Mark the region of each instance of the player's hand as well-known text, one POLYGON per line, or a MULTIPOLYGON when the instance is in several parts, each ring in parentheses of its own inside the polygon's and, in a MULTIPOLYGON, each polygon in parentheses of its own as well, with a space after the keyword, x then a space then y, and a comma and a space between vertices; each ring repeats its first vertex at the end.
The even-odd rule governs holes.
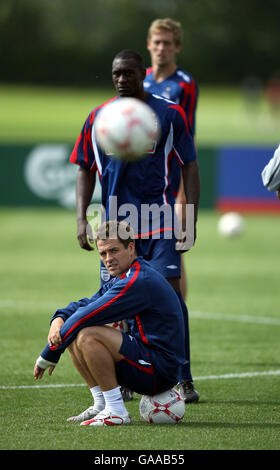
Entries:
POLYGON ((185 253, 185 252, 189 251, 190 247, 186 244, 186 240, 184 239, 177 241, 175 247, 177 252, 181 254, 185 253))
POLYGON ((88 239, 87 232, 87 227, 88 223, 87 220, 81 220, 81 219, 77 221, 77 238, 79 242, 81 248, 90 251, 94 250, 94 247, 89 244, 94 242, 95 241, 91 238, 88 239))
POLYGON ((184 238, 177 241, 175 247, 177 252, 181 253, 182 254, 190 250, 195 243, 196 237, 196 228, 195 226, 193 237, 187 237, 185 236, 184 238))
MULTIPOLYGON (((36 380, 38 379, 42 379, 43 376, 46 369, 39 367, 36 363, 34 367, 33 375, 36 380)), ((51 376, 55 368, 55 366, 50 366, 49 369, 49 375, 51 376)))
POLYGON ((61 344, 62 344, 62 340, 60 332, 61 328, 64 323, 64 320, 60 317, 58 317, 54 319, 51 324, 48 336, 48 345, 51 346, 57 346, 61 344))
POLYGON ((276 191, 278 192, 276 193, 279 200, 280 200, 280 189, 276 191))

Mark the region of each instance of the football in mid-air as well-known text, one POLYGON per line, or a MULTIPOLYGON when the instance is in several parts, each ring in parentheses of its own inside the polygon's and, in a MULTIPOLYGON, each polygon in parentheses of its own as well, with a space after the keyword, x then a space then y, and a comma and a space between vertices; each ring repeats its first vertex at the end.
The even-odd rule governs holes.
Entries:
POLYGON ((184 416, 185 412, 185 403, 176 389, 172 388, 172 389, 154 396, 143 395, 141 398, 139 408, 140 414, 143 420, 149 423, 158 424, 175 424, 182 420, 184 416))
POLYGON ((244 230, 244 221, 243 217, 239 214, 235 212, 229 212, 225 214, 219 219, 218 226, 218 232, 224 237, 233 237, 238 236, 242 234, 244 230))
POLYGON ((98 145, 108 156, 112 156, 122 160, 131 161, 136 160, 148 153, 152 153, 160 134, 160 126, 158 118, 152 108, 142 101, 135 98, 118 98, 101 108, 96 117, 94 124, 95 137, 98 145))

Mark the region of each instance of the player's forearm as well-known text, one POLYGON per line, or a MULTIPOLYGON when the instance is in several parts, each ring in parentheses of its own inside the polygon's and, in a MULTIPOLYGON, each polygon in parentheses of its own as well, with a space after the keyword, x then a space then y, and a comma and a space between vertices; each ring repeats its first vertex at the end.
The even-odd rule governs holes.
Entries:
POLYGON ((76 202, 77 216, 77 220, 86 220, 86 215, 87 209, 91 201, 95 186, 95 173, 80 167, 77 175, 76 188, 76 202))
POLYGON ((81 307, 83 307, 97 300, 101 296, 99 291, 90 298, 84 298, 76 302, 71 302, 66 308, 58 310, 53 316, 51 320, 51 326, 50 331, 48 337, 48 343, 44 349, 39 357, 43 360, 39 363, 41 368, 46 368, 47 366, 43 361, 47 361, 54 365, 59 361, 60 356, 66 348, 75 337, 75 334, 71 339, 71 340, 63 344, 62 343, 62 337, 64 333, 65 327, 63 331, 62 328, 70 317, 81 307), (60 342, 50 340, 54 340, 57 336, 58 330, 59 330, 60 342))
POLYGON ((139 272, 135 271, 128 276, 113 283, 111 288, 102 295, 95 295, 90 299, 88 304, 77 309, 75 313, 65 321, 60 331, 62 342, 61 344, 53 347, 46 347, 41 356, 46 359, 56 362, 55 352, 62 353, 76 337, 81 329, 98 325, 104 325, 132 317, 136 314, 142 312, 147 306, 147 291, 144 297, 142 288, 135 288, 139 272), (131 278, 135 280, 131 284, 131 278))
POLYGON ((198 165, 197 160, 193 160, 183 166, 182 171, 185 192, 187 204, 194 204, 194 217, 196 222, 197 218, 198 208, 200 196, 200 180, 199 169, 198 165))
POLYGON ((92 297, 88 298, 88 297, 83 298, 77 301, 70 302, 66 307, 58 309, 54 314, 51 319, 51 323, 57 318, 61 318, 62 322, 61 326, 62 326, 64 322, 74 314, 80 307, 84 307, 91 303, 100 298, 101 294, 99 289, 99 291, 95 293, 92 297))

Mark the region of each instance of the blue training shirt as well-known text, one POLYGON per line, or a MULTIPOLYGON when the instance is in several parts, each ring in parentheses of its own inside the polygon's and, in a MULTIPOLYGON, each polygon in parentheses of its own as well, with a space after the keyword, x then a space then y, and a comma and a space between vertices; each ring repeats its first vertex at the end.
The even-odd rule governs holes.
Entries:
POLYGON ((149 67, 146 71, 146 76, 144 82, 144 87, 146 91, 162 96, 182 106, 185 112, 193 134, 195 136, 196 110, 199 92, 197 84, 192 76, 181 68, 177 68, 175 72, 164 80, 158 82, 154 81, 153 68, 149 67))
POLYGON ((74 339, 82 328, 97 325, 103 325, 121 320, 126 319, 130 328, 130 334, 140 342, 144 343, 149 350, 151 361, 156 371, 161 375, 176 382, 179 368, 185 361, 185 339, 183 314, 179 300, 174 290, 163 276, 151 267, 141 256, 134 260, 129 270, 121 278, 115 277, 90 298, 84 298, 77 302, 72 302, 66 307, 56 311, 52 319, 62 317, 65 322, 61 329, 62 344, 58 346, 46 346, 41 355, 44 359, 57 363, 61 354, 74 339))
MULTIPOLYGON (((155 81, 153 71, 153 66, 146 69, 146 76, 144 82, 144 87, 146 91, 162 96, 181 105, 185 112, 193 135, 194 136, 196 132, 196 112, 199 90, 198 92, 198 87, 193 77, 187 72, 180 68, 177 68, 174 73, 165 79, 159 82, 155 81)), ((176 196, 178 192, 180 183, 181 170, 179 165, 173 165, 172 171, 173 193, 176 196)))
POLYGON ((196 152, 194 146, 192 134, 184 110, 180 105, 156 95, 148 94, 147 104, 154 110, 160 122, 161 132, 159 140, 155 142, 153 148, 140 160, 128 163, 119 160, 104 152, 96 143, 94 129, 95 118, 102 107, 113 100, 122 98, 116 97, 93 110, 86 120, 69 160, 82 167, 98 173, 100 180, 102 192, 102 204, 106 211, 106 217, 110 219, 109 208, 110 196, 117 196, 117 208, 128 203, 132 204, 137 208, 138 220, 136 235, 141 231, 141 207, 145 204, 156 204, 160 207, 166 205, 174 206, 175 200, 172 181, 172 167, 179 164, 181 166, 190 161, 196 159, 196 152))

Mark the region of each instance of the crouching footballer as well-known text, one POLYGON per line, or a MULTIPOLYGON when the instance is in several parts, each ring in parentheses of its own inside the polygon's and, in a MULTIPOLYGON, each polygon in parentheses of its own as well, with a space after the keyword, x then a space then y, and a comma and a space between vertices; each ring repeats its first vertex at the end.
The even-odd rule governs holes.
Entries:
POLYGON ((185 349, 184 324, 183 315, 178 297, 166 279, 156 271, 141 257, 137 257, 132 229, 124 222, 110 221, 102 223, 95 235, 95 243, 102 261, 113 278, 91 297, 72 302, 66 308, 58 309, 52 317, 47 344, 35 363, 34 370, 34 379, 41 379, 48 366, 50 376, 66 347, 74 365, 90 389, 93 397, 93 405, 76 416, 68 418, 68 421, 79 422, 83 425, 96 426, 125 425, 132 423, 119 388, 124 386, 139 394, 146 395, 154 395, 168 390, 178 383, 179 370, 185 361, 184 353, 185 349), (124 319, 128 320, 129 334, 107 325, 124 319))

